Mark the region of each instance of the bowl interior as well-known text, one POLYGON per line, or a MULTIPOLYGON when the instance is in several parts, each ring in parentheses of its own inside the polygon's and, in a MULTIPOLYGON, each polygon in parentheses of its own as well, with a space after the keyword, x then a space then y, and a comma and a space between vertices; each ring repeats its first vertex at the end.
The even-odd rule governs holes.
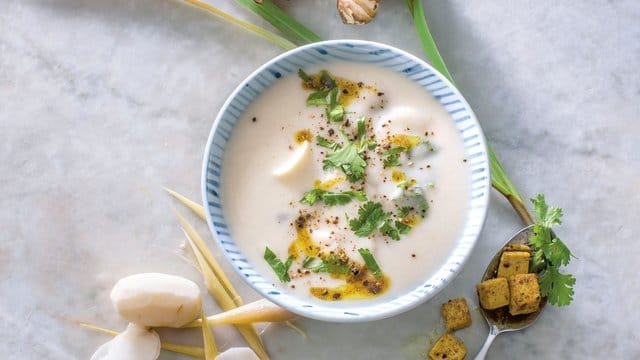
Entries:
POLYGON ((456 276, 471 253, 484 224, 489 199, 490 181, 488 157, 484 137, 479 124, 468 104, 447 79, 423 61, 405 52, 387 45, 365 41, 349 40, 337 40, 311 44, 292 50, 273 59, 258 69, 240 84, 230 96, 220 111, 212 128, 204 156, 202 182, 203 198, 209 226, 215 239, 229 262, 254 289, 270 300, 302 316, 322 320, 340 322, 359 322, 385 318, 411 309, 432 297, 456 276), (262 92, 285 75, 297 73, 297 69, 336 61, 348 61, 373 64, 394 71, 417 83, 435 98, 449 113, 459 132, 468 162, 469 190, 469 204, 464 224, 454 249, 439 270, 418 286, 386 302, 359 303, 355 305, 344 302, 338 306, 329 303, 325 305, 293 295, 273 286, 271 282, 258 273, 240 251, 230 234, 224 216, 221 198, 221 174, 225 148, 235 124, 248 104, 262 92))

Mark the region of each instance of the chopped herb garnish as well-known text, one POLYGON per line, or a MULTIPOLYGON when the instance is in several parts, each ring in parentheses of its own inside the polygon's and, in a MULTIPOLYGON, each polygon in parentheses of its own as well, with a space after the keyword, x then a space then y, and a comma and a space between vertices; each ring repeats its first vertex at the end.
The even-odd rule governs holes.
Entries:
POLYGON ((381 203, 377 202, 368 201, 358 209, 358 218, 352 219, 349 222, 351 230, 359 237, 365 237, 370 235, 384 223, 389 218, 390 214, 384 211, 381 203))
POLYGON ((303 267, 304 268, 314 272, 324 272, 332 274, 348 274, 351 270, 348 262, 342 261, 339 257, 334 254, 329 254, 326 258, 322 259, 318 259, 311 257, 306 259, 310 259, 309 261, 305 260, 303 267))
POLYGON ((264 258, 274 271, 277 276, 282 283, 287 282, 291 280, 288 271, 291 266, 293 261, 293 257, 291 256, 283 263, 269 247, 265 247, 264 258))
POLYGON ((340 147, 339 145, 319 135, 316 136, 316 141, 317 145, 333 150, 339 149, 340 147))
POLYGON ((331 148, 336 146, 336 150, 325 158, 323 165, 323 170, 330 170, 336 168, 342 171, 350 182, 354 182, 363 178, 365 173, 365 168, 367 164, 365 157, 365 153, 368 148, 370 150, 376 148, 376 143, 366 139, 366 127, 364 119, 360 118, 357 122, 358 134, 358 142, 355 144, 347 140, 347 144, 341 148, 336 145, 321 137, 317 139, 319 145, 331 148))
POLYGON ((435 152, 436 150, 435 146, 428 140, 423 140, 420 144, 426 147, 428 152, 435 152))
POLYGON ((313 189, 304 193, 304 194, 300 202, 309 204, 313 206, 316 202, 320 201, 329 206, 340 205, 346 204, 352 201, 352 199, 356 199, 360 201, 367 201, 366 193, 359 191, 331 192, 326 190, 318 189, 313 189))
POLYGON ((561 306, 570 304, 573 299, 574 290, 573 289, 576 280, 571 274, 563 274, 559 271, 560 265, 567 265, 570 261, 573 255, 566 245, 552 232, 551 227, 561 224, 562 209, 555 207, 548 207, 543 194, 538 194, 536 198, 531 199, 534 206, 534 213, 536 214, 537 222, 533 228, 534 235, 529 238, 529 242, 535 248, 532 264, 533 271, 537 272, 542 271, 538 279, 542 296, 546 296, 551 304, 561 306))
POLYGON ((399 232, 394 226, 394 224, 392 220, 386 219, 382 224, 380 228, 380 232, 384 235, 388 236, 392 239, 398 241, 396 240, 400 240, 400 236, 399 232))
POLYGON ((411 231, 412 227, 400 221, 396 221, 395 224, 396 227, 399 233, 399 234, 403 235, 407 234, 411 231))
POLYGON ((399 160, 400 154, 408 150, 405 149, 407 148, 401 147, 395 147, 388 150, 387 150, 382 154, 384 158, 383 161, 383 167, 385 168, 401 166, 401 164, 399 160))
POLYGON ((409 215, 413 208, 409 206, 403 206, 405 207, 401 207, 399 210, 398 216, 402 218, 403 218, 409 215))
POLYGON ((310 94, 307 98, 306 103, 309 106, 316 106, 329 105, 329 102, 327 98, 329 92, 325 90, 319 90, 321 91, 314 92, 310 94))
POLYGON ((342 171, 350 182, 354 182, 363 178, 365 173, 365 168, 367 164, 355 145, 349 142, 348 144, 332 153, 327 156, 323 163, 323 169, 328 170, 336 168, 342 171))
POLYGON ((313 79, 301 69, 298 69, 298 76, 306 83, 312 83, 313 81, 313 79))
POLYGON ((329 91, 329 100, 327 105, 326 112, 327 117, 330 121, 337 122, 343 121, 345 114, 345 109, 340 103, 338 99, 338 94, 339 90, 336 86, 329 91))
POLYGON ((403 189, 403 196, 410 205, 415 209, 426 212, 429 208, 429 204, 426 198, 423 193, 420 189, 403 189))
MULTIPOLYGON (((387 235, 394 240, 400 240, 400 235, 406 234, 411 230, 411 226, 405 224, 399 221, 393 221, 391 218, 391 213, 383 211, 381 203, 377 202, 368 201, 358 209, 358 218, 349 220, 350 229, 359 237, 365 237, 370 235, 378 229, 383 235, 387 235)), ((401 217, 407 216, 411 210, 411 207, 400 208, 401 217)))
POLYGON ((376 278, 381 278, 382 276, 382 272, 380 268, 375 259, 371 253, 369 249, 363 248, 359 248, 358 251, 365 262, 365 263, 367 267, 373 274, 376 278))
POLYGON ((307 98, 306 103, 309 106, 325 106, 327 119, 331 121, 338 122, 343 121, 346 113, 344 108, 339 100, 340 89, 338 87, 336 82, 326 70, 321 71, 319 75, 313 76, 308 75, 300 68, 297 73, 303 82, 305 87, 314 90, 307 98))

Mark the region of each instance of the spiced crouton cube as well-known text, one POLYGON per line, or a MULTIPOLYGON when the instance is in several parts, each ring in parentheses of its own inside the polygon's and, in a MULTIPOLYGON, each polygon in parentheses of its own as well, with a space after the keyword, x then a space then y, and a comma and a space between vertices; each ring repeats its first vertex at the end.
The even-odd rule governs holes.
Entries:
POLYGON ((441 309, 442 315, 446 323, 447 331, 454 331, 460 329, 465 328, 471 325, 471 318, 468 306, 465 298, 456 298, 442 304, 441 309))
POLYGON ((506 251, 520 251, 529 252, 532 250, 531 249, 528 245, 519 243, 511 243, 513 244, 508 244, 504 246, 503 250, 506 251))
POLYGON ((510 294, 509 313, 512 315, 527 314, 532 313, 538 310, 541 298, 537 275, 532 273, 533 274, 517 274, 512 276, 509 281, 510 287, 510 294))
POLYGON ((452 335, 447 333, 441 336, 430 350, 428 355, 431 360, 438 360, 442 359, 453 360, 462 360, 466 355, 466 349, 463 343, 458 339, 452 335))
POLYGON ((476 285, 478 295, 481 307, 488 310, 496 309, 504 306, 509 305, 509 288, 507 279, 503 278, 496 278, 488 280, 476 285))
POLYGON ((530 253, 522 251, 506 251, 502 253, 497 273, 497 277, 500 278, 500 277, 508 279, 513 275, 518 274, 525 274, 529 272, 530 253))

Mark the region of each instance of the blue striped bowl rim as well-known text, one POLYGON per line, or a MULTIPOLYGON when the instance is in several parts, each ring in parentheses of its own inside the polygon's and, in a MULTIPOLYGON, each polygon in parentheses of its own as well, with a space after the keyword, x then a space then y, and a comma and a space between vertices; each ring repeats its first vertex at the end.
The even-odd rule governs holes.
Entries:
POLYGON ((294 49, 272 59, 248 76, 232 93, 222 107, 212 127, 204 155, 202 179, 202 193, 208 225, 223 254, 245 281, 259 293, 275 303, 305 317, 332 322, 361 322, 386 318, 409 310, 433 297, 449 283, 458 274, 469 257, 484 225, 489 202, 490 182, 489 161, 485 139, 481 128, 470 106, 456 88, 441 74, 422 60, 406 52, 388 45, 374 42, 357 40, 334 40, 310 44, 294 49), (383 302, 375 299, 369 302, 320 303, 309 298, 297 296, 275 286, 256 271, 249 261, 238 248, 229 231, 224 216, 221 195, 221 178, 224 152, 235 123, 249 103, 263 91, 284 75, 297 73, 297 69, 337 61, 367 62, 390 69, 419 84, 437 100, 450 114, 458 130, 465 147, 465 155, 468 160, 470 181, 469 196, 470 203, 463 228, 454 248, 442 266, 419 285, 396 297, 383 302))

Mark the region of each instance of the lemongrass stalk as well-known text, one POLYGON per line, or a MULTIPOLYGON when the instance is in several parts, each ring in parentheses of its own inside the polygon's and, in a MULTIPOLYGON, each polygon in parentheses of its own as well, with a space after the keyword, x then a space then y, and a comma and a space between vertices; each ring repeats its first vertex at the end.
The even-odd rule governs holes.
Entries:
POLYGON ((281 9, 270 0, 263 0, 259 1, 253 0, 234 0, 238 3, 261 17, 270 23, 292 41, 298 44, 302 44, 320 41, 323 39, 307 28, 281 9))
MULTIPOLYGON (((206 319, 204 322, 201 322, 201 327, 203 336, 204 350, 205 360, 214 360, 218 353, 217 347, 215 341, 212 331, 206 319)), ((204 310, 201 310, 201 317, 205 318, 204 310)))
POLYGON ((261 27, 235 17, 205 2, 197 0, 182 0, 185 2, 212 13, 220 17, 249 31, 254 33, 278 46, 288 50, 297 47, 294 43, 281 36, 276 34, 261 27))
MULTIPOLYGON (((296 315, 265 299, 261 299, 256 301, 239 307, 234 309, 213 315, 207 317, 207 322, 211 324, 251 324, 261 322, 285 322, 294 319, 296 315)), ((202 325, 202 318, 193 321, 183 327, 197 327, 202 325)))
MULTIPOLYGON (((497 158, 490 145, 487 143, 488 152, 492 177, 492 186, 506 198, 512 206, 524 224, 529 225, 534 223, 533 219, 526 206, 522 197, 502 166, 497 158)), ((405 0, 413 18, 417 34, 430 61, 435 68, 454 84, 453 78, 449 72, 443 59, 432 36, 427 23, 422 4, 422 0, 405 0)))
MULTIPOLYGON (((165 342, 161 342, 161 348, 165 350, 186 355, 193 357, 198 358, 204 359, 204 349, 199 347, 183 345, 165 342)), ((100 327, 89 323, 84 322, 80 322, 79 325, 86 328, 113 336, 119 335, 119 332, 109 329, 100 327)))
POLYGON ((235 289, 230 281, 204 242, 204 241, 196 231, 194 227, 179 213, 175 211, 177 217, 188 238, 192 241, 204 258, 208 268, 212 270, 216 278, 221 284, 220 288, 226 292, 229 298, 231 298, 235 305, 238 306, 244 305, 242 299, 235 289))
MULTIPOLYGON (((193 251, 197 262, 203 275, 208 290, 214 298, 223 311, 227 311, 237 307, 235 303, 228 293, 224 289, 220 281, 216 276, 197 246, 195 244, 191 235, 187 230, 183 228, 184 232, 193 251)), ((241 334, 260 359, 265 360, 269 359, 261 339, 255 328, 251 325, 236 325, 236 327, 241 334)), ((190 228, 194 236, 201 239, 190 224, 186 223, 190 228)))
POLYGON ((176 199, 181 203, 191 210, 202 219, 206 221, 205 211, 202 205, 191 200, 179 193, 173 190, 166 187, 163 187, 164 190, 176 199))
POLYGON ((286 321, 285 324, 290 328, 299 333, 303 338, 308 339, 308 336, 305 331, 300 328, 297 326, 291 321, 286 321))

